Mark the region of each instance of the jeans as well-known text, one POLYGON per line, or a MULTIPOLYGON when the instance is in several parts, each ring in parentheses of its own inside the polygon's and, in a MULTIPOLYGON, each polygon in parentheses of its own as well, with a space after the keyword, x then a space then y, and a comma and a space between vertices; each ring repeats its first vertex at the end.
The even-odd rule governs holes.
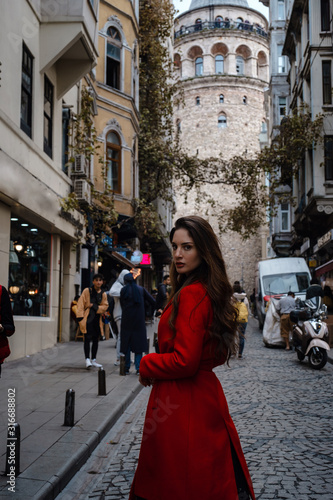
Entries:
MULTIPOLYGON (((125 371, 129 371, 131 362, 131 352, 129 348, 125 356, 125 371)), ((135 353, 135 365, 136 371, 139 371, 140 364, 142 357, 142 353, 135 353)))
POLYGON ((245 333, 247 325, 247 321, 246 323, 238 323, 239 342, 239 355, 241 356, 243 352, 245 344, 245 333))

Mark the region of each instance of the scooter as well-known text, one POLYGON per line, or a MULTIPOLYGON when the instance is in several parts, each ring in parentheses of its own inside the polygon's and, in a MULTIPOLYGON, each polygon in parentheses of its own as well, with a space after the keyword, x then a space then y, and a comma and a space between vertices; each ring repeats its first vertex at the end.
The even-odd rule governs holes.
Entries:
POLYGON ((303 309, 295 309, 290 314, 290 320, 294 323, 293 330, 293 343, 299 360, 303 361, 306 355, 308 357, 309 363, 312 368, 318 370, 323 368, 327 362, 327 351, 330 350, 329 343, 329 334, 327 324, 323 321, 327 316, 327 306, 321 303, 321 297, 315 297, 305 301, 303 309))

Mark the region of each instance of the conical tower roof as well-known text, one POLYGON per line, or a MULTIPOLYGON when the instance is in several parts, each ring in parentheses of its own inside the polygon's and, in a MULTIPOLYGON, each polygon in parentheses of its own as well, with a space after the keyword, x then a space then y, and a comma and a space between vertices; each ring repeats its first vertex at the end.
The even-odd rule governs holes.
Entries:
POLYGON ((212 6, 210 5, 218 5, 222 6, 224 5, 242 7, 248 8, 249 6, 247 0, 192 0, 190 5, 189 10, 193 10, 199 8, 212 6))

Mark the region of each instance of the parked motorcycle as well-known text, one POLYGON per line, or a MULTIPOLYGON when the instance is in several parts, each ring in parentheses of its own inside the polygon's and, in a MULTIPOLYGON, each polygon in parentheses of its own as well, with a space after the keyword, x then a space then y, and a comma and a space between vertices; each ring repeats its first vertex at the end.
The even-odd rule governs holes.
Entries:
POLYGON ((320 297, 316 297, 307 300, 302 304, 302 308, 293 310, 290 314, 290 320, 294 323, 293 330, 293 343, 299 360, 303 361, 306 355, 308 357, 309 363, 312 368, 318 370, 323 368, 327 362, 327 351, 330 350, 329 343, 329 334, 327 324, 323 321, 327 316, 327 309, 326 305, 322 304, 320 297))

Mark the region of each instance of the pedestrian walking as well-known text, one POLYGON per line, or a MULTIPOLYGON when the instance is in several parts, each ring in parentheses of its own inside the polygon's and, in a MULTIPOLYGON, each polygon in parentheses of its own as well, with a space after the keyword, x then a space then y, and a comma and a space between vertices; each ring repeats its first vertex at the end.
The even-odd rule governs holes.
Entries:
POLYGON ((14 334, 15 330, 10 299, 7 289, 4 286, 0 285, 0 378, 1 376, 1 367, 4 361, 10 354, 10 350, 9 345, 8 338, 14 334))
POLYGON ((290 312, 296 308, 295 295, 293 292, 289 291, 288 294, 280 299, 276 306, 276 309, 280 315, 280 332, 281 336, 285 342, 287 351, 290 351, 290 344, 289 337, 291 334, 293 328, 293 324, 290 319, 290 312))
POLYGON ((102 291, 103 277, 99 272, 93 276, 93 287, 84 289, 78 301, 77 308, 77 320, 79 324, 80 330, 84 335, 84 349, 86 368, 89 369, 93 366, 98 368, 103 366, 96 361, 99 339, 104 333, 104 326, 102 316, 108 308, 108 302, 106 293, 102 291), (90 354, 90 343, 92 343, 91 352, 91 357, 90 354))
POLYGON ((168 293, 167 290, 169 285, 170 287, 170 276, 166 274, 163 278, 162 282, 158 286, 158 293, 156 299, 156 316, 160 316, 163 310, 166 305, 168 297, 168 293))
POLYGON ((239 345, 238 358, 242 360, 245 343, 245 334, 248 322, 249 310, 249 303, 245 292, 242 291, 240 284, 233 284, 233 290, 234 294, 233 295, 236 301, 236 307, 238 311, 238 315, 237 320, 238 325, 239 345))
POLYGON ((120 300, 120 292, 124 285, 124 277, 131 272, 126 269, 122 270, 117 279, 113 284, 110 289, 109 294, 114 300, 113 313, 113 317, 117 327, 117 337, 116 350, 117 358, 114 364, 116 366, 120 366, 120 356, 121 334, 121 326, 122 310, 120 300))
POLYGON ((237 352, 237 312, 232 299, 233 294, 217 238, 208 222, 197 215, 179 218, 170 235, 173 257, 170 273, 172 290, 169 303, 164 310, 159 323, 158 338, 160 353, 153 353, 143 356, 140 367, 140 383, 145 386, 153 386, 147 409, 138 464, 130 494, 130 500, 184 500, 212 500, 221 499, 230 500, 255 498, 250 477, 237 432, 229 413, 227 402, 220 383, 212 369, 226 362, 237 352))
POLYGON ((145 318, 145 302, 147 302, 155 309, 156 303, 154 299, 143 287, 139 286, 131 273, 124 276, 124 286, 121 291, 120 296, 120 301, 122 310, 121 327, 121 348, 120 346, 121 355, 125 355, 125 372, 129 374, 131 359, 131 352, 135 353, 135 364, 136 372, 139 376, 139 368, 143 353, 147 351, 147 336, 145 318))

